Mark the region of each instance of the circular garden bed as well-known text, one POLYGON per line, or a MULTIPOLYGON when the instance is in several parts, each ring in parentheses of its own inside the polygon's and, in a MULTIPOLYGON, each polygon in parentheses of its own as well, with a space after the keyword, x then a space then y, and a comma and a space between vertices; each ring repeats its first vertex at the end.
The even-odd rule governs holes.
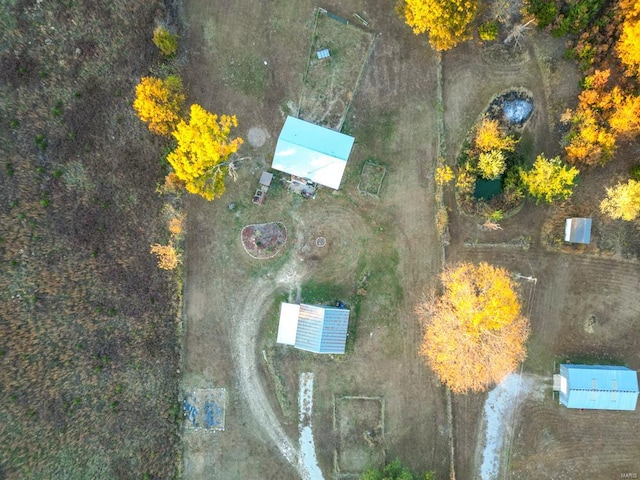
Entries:
POLYGON ((253 224, 243 227, 241 234, 241 238, 242 244, 246 252, 252 257, 258 259, 268 259, 277 255, 283 248, 286 243, 287 235, 287 230, 285 224, 278 222, 272 222, 261 224, 253 224))

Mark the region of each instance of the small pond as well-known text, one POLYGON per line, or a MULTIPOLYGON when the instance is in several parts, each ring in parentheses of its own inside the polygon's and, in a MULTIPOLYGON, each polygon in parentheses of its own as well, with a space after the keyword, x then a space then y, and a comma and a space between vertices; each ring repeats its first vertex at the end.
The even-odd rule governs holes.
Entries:
POLYGON ((522 127, 530 117, 534 108, 534 103, 531 94, 523 89, 512 90, 505 93, 494 98, 490 104, 487 110, 489 114, 492 118, 503 118, 510 126, 522 127))
POLYGON ((474 193, 474 198, 477 200, 488 200, 498 195, 502 192, 502 178, 498 178, 493 180, 487 180, 479 178, 476 181, 474 193))

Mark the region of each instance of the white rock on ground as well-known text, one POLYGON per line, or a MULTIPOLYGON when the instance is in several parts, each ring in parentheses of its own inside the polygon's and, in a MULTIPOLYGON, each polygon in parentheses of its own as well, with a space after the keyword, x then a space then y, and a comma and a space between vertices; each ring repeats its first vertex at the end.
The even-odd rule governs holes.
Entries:
POLYGON ((300 374, 299 389, 299 421, 300 443, 300 462, 304 465, 304 469, 309 475, 309 480, 323 480, 323 475, 318 465, 313 437, 311 419, 313 400, 313 373, 307 372, 300 374))
POLYGON ((482 463, 480 469, 480 479, 485 480, 494 480, 498 478, 500 471, 501 452, 506 439, 512 434, 512 425, 518 405, 532 392, 534 381, 521 374, 510 374, 490 392, 484 406, 483 422, 485 429, 484 447, 482 457, 482 463))

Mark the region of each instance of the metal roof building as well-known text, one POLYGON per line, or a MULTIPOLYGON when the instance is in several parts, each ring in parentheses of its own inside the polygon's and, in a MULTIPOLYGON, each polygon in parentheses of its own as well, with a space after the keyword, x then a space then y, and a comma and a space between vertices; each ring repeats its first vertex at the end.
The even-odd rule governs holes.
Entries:
POLYGON ((637 372, 621 366, 578 365, 568 364, 560 364, 560 403, 570 408, 616 410, 626 410, 631 411, 635 410, 639 393, 637 372))
POLYGON ((299 349, 316 353, 331 354, 341 354, 345 353, 349 314, 349 309, 333 307, 302 304, 298 305, 282 302, 281 307, 280 319, 276 343, 291 345, 299 349))
POLYGON ((565 228, 565 236, 564 241, 572 243, 590 244, 592 220, 591 218, 570 218, 566 219, 565 228))
POLYGON ((355 139, 350 136, 289 116, 286 120, 278 139, 272 165, 272 168, 337 190, 340 186, 342 176, 355 139))

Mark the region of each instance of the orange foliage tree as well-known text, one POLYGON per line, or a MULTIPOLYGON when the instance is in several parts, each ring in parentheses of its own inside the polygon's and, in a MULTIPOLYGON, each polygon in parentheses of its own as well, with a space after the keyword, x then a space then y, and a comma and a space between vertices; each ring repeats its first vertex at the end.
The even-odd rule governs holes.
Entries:
POLYGON ((182 91, 182 82, 180 78, 176 76, 170 76, 165 80, 152 77, 143 77, 136 88, 136 97, 134 101, 133 106, 141 120, 148 124, 148 128, 152 133, 160 135, 169 135, 172 131, 180 119, 180 113, 184 103, 185 97, 182 91))
POLYGON ((634 137, 640 133, 640 96, 629 95, 622 98, 618 104, 616 109, 611 115, 609 122, 611 130, 619 136, 625 138, 629 138, 634 137))
POLYGON ((151 253, 157 256, 158 263, 158 267, 165 270, 171 270, 176 269, 180 261, 180 258, 174 246, 170 243, 167 245, 162 245, 155 243, 157 244, 151 245, 151 253))
POLYGON ((189 124, 181 120, 173 134, 177 141, 177 146, 166 158, 173 168, 177 179, 184 182, 186 190, 191 193, 198 194, 210 201, 215 198, 219 198, 225 192, 224 178, 229 169, 228 157, 237 151, 243 140, 238 137, 230 139, 231 129, 238 126, 236 117, 223 115, 219 117, 208 112, 198 104, 191 105, 189 124))
POLYGON ((610 74, 610 70, 598 71, 584 79, 584 88, 579 97, 579 101, 576 111, 572 113, 571 121, 573 126, 565 139, 565 151, 569 162, 590 165, 603 164, 612 158, 615 148, 616 135, 611 132, 608 123, 611 113, 620 102, 622 98, 622 94, 618 86, 607 92, 606 87, 610 74))
POLYGON ((507 270, 484 263, 477 265, 467 263, 445 270, 442 275, 444 291, 442 295, 418 306, 417 311, 426 326, 421 352, 440 380, 455 393, 480 392, 499 382, 526 357, 525 343, 529 333, 529 322, 521 313, 521 305, 507 270))
POLYGON ((406 22, 413 30, 415 34, 428 32, 430 45, 438 51, 448 50, 471 38, 470 25, 474 18, 478 7, 478 0, 405 0, 404 13, 406 22))

